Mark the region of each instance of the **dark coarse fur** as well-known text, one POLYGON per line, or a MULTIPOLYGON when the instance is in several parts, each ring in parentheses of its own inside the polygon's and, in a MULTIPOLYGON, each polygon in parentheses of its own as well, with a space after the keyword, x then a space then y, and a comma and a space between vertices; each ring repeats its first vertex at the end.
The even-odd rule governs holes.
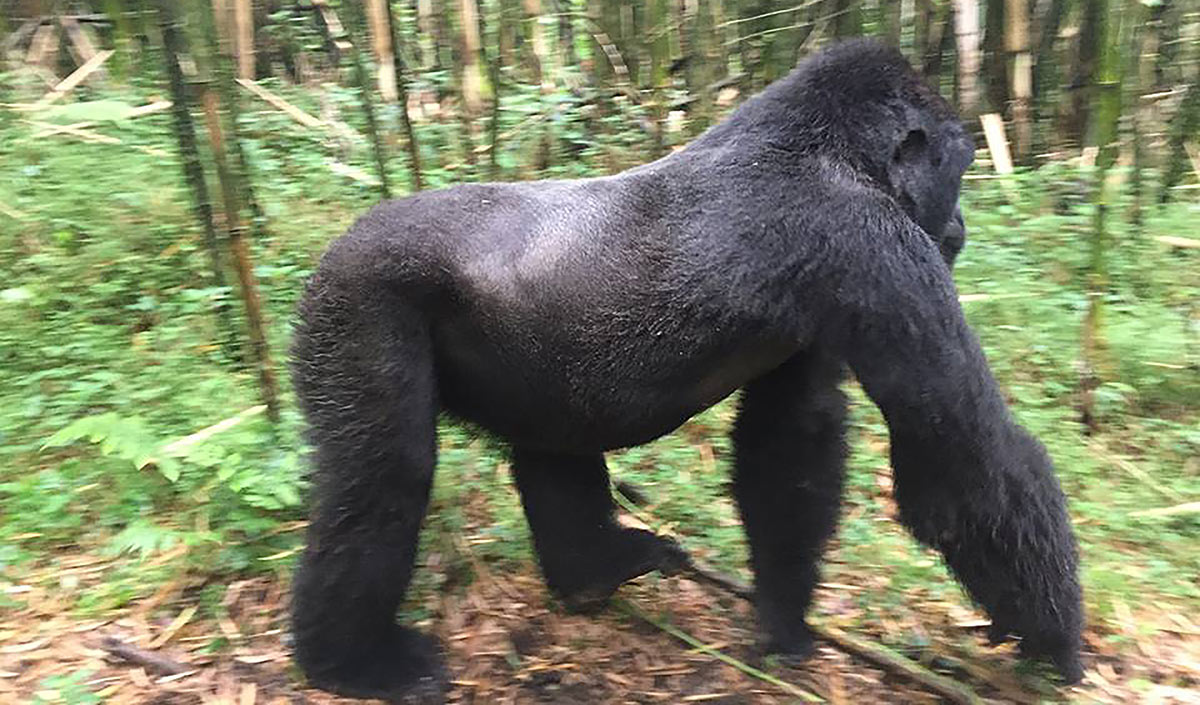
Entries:
POLYGON ((994 638, 1018 634, 1027 653, 1051 657, 1070 682, 1080 677, 1081 606, 1076 550, 1062 495, 1042 446, 1014 422, 958 305, 949 267, 964 238, 957 190, 974 148, 948 105, 920 81, 897 52, 871 42, 852 42, 815 55, 680 152, 617 176, 577 181, 468 185, 380 204, 325 253, 302 302, 294 352, 294 380, 310 424, 317 471, 308 546, 294 585, 296 659, 315 684, 344 695, 438 699, 445 674, 435 641, 393 621, 407 587, 436 460, 436 418, 444 412, 481 426, 511 444, 514 472, 547 584, 570 608, 597 608, 622 582, 652 570, 676 571, 686 559, 671 541, 615 524, 603 451, 656 439, 740 387, 745 390, 735 429, 735 493, 751 549, 760 622, 774 651, 802 657, 813 648, 805 621, 822 549, 835 525, 842 488, 845 401, 838 387, 847 363, 888 420, 900 516, 919 540, 941 551, 957 578, 992 618, 994 638))

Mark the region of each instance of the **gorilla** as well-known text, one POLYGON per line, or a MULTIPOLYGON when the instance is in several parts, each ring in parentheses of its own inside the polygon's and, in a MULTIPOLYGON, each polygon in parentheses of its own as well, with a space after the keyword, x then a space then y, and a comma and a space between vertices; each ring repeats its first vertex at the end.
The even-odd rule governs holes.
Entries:
POLYGON ((394 621, 409 582, 435 468, 437 419, 443 413, 487 430, 510 446, 513 471, 547 587, 570 609, 596 608, 624 582, 654 570, 672 574, 688 562, 671 540, 617 524, 603 452, 651 441, 739 389, 743 393, 733 432, 733 491, 750 547, 757 611, 769 651, 802 658, 814 648, 806 619, 823 547, 835 528, 843 482, 846 399, 838 389, 847 365, 886 417, 900 518, 919 541, 938 550, 971 597, 992 617, 992 638, 1020 637, 1024 654, 1051 658, 1067 682, 1079 680, 1082 614, 1076 546, 1060 488, 1043 446, 1014 421, 958 304, 950 267, 965 238, 958 202, 961 176, 973 158, 974 145, 954 113, 893 48, 860 39, 815 54, 676 154, 613 176, 569 181, 462 185, 379 204, 327 249, 302 298, 293 349, 294 381, 314 445, 314 497, 307 543, 292 590, 295 658, 315 686, 349 696, 399 699, 439 691, 445 675, 437 641, 394 621))

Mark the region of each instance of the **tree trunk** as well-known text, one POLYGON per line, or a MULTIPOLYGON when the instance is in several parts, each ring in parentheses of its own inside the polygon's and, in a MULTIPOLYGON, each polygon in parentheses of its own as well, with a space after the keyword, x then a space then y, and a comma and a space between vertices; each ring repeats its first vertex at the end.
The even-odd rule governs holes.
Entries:
POLYGON ((1150 14, 1140 0, 1118 0, 1128 3, 1126 20, 1123 24, 1125 35, 1123 42, 1126 54, 1126 64, 1124 68, 1123 92, 1124 110, 1127 117, 1127 131, 1132 153, 1132 164, 1129 180, 1130 203, 1128 217, 1135 234, 1140 234, 1143 219, 1144 201, 1145 141, 1142 133, 1143 111, 1140 98, 1143 88, 1142 34, 1150 34, 1144 30, 1150 14))
POLYGON ((395 103, 398 99, 397 84, 395 73, 395 56, 393 48, 389 17, 390 11, 388 0, 365 0, 365 6, 367 21, 375 63, 379 90, 384 100, 395 103))
POLYGON ((545 30, 541 24, 542 5, 541 0, 523 0, 523 7, 525 15, 524 22, 526 33, 532 52, 533 80, 545 91, 553 88, 553 79, 548 73, 551 69, 549 59, 549 49, 545 30))
POLYGON ((862 16, 860 0, 832 0, 832 29, 834 38, 844 38, 862 35, 862 16))
POLYGON ((1028 0, 1006 0, 1006 31, 1005 35, 1011 85, 1011 116, 1014 129, 1013 155, 1017 164, 1028 164, 1032 149, 1032 56, 1030 52, 1029 31, 1028 0))
POLYGON ((979 114, 979 98, 978 77, 980 69, 980 34, 978 0, 953 0, 958 64, 958 107, 964 118, 970 120, 979 114))
POLYGON ((575 45, 575 26, 569 0, 554 0, 555 11, 558 15, 558 38, 560 45, 559 51, 564 66, 573 67, 579 63, 575 45))
POLYGON ((266 326, 245 234, 245 227, 242 221, 237 180, 228 165, 221 126, 219 100, 216 92, 207 86, 203 94, 203 99, 210 146, 220 182, 225 214, 229 247, 239 280, 241 296, 245 310, 251 348, 257 368, 261 398, 267 407, 268 418, 276 424, 279 420, 278 390, 266 336, 266 326))
POLYGON ((1200 75, 1195 75, 1187 87, 1187 91, 1174 118, 1169 122, 1168 151, 1159 199, 1162 204, 1172 199, 1172 189, 1181 182, 1189 167, 1190 161, 1187 152, 1188 145, 1195 140, 1200 129, 1200 75))
POLYGON ((1007 0, 993 0, 985 3, 985 24, 983 38, 983 71, 985 78, 985 87, 990 111, 1003 114, 1007 111, 1009 93, 1008 64, 1005 44, 1006 24, 1005 12, 1007 0))
POLYGON ((892 46, 899 47, 901 43, 902 26, 902 0, 880 0, 883 18, 885 40, 892 46))
MULTIPOLYGON (((200 23, 212 59, 211 79, 216 85, 229 117, 228 124, 230 137, 228 141, 233 157, 234 176, 237 181, 239 192, 243 194, 251 212, 253 233, 260 240, 268 236, 265 216, 254 192, 248 161, 242 146, 239 128, 240 109, 239 96, 233 79, 236 62, 234 42, 228 37, 222 38, 217 30, 223 19, 215 14, 210 16, 200 9, 200 23)), ((233 21, 232 12, 226 8, 227 15, 224 19, 228 25, 233 21)), ((214 3, 214 14, 219 8, 219 4, 214 3)))
POLYGON ((419 42, 421 53, 421 69, 441 69, 439 32, 440 24, 436 18, 434 4, 434 0, 417 0, 417 22, 419 42))
POLYGON ((1089 144, 1097 150, 1093 221, 1089 263, 1089 307, 1084 324, 1082 352, 1084 373, 1082 382, 1083 396, 1082 419, 1091 431, 1096 429, 1097 421, 1093 407, 1093 390, 1107 374, 1106 341, 1103 326, 1104 317, 1103 296, 1108 288, 1108 251, 1110 247, 1107 218, 1113 195, 1113 187, 1106 176, 1118 157, 1118 130, 1121 106, 1121 66, 1119 41, 1122 10, 1120 0, 1114 3, 1109 0, 1088 0, 1095 21, 1093 38, 1099 47, 1094 76, 1094 105, 1089 133, 1089 144))
POLYGON ((420 152, 414 129, 409 116, 408 108, 409 96, 407 86, 407 77, 401 53, 401 45, 398 28, 390 3, 386 8, 386 17, 392 49, 393 73, 395 84, 395 91, 399 105, 399 117, 404 134, 409 158, 409 173, 413 192, 423 190, 423 182, 420 152))
POLYGON ((248 80, 255 80, 255 39, 253 9, 252 0, 233 0, 235 9, 235 22, 237 35, 238 77, 248 80))
POLYGON ((929 82, 935 86, 940 85, 944 56, 954 50, 955 33, 954 28, 954 3, 947 0, 928 17, 925 41, 926 47, 922 55, 923 72, 929 82))
MULTIPOLYGON (((227 283, 203 166, 200 160, 195 127, 189 108, 189 94, 178 58, 184 49, 173 0, 159 0, 158 11, 166 68, 172 102, 173 127, 178 145, 184 177, 191 192, 193 210, 202 227, 204 248, 209 260, 213 285, 217 288, 226 289, 227 283)), ((233 359, 239 359, 236 331, 227 301, 222 297, 216 302, 214 311, 224 351, 233 359)))
POLYGON ((1034 65, 1032 94, 1037 141, 1040 149, 1049 149, 1054 140, 1055 133, 1053 116, 1061 98, 1059 87, 1059 56, 1056 50, 1056 42, 1068 0, 1049 0, 1049 5, 1037 24, 1038 29, 1037 52, 1034 65))
POLYGON ((462 73, 461 82, 462 96, 468 113, 473 116, 482 113, 485 88, 482 68, 480 62, 480 53, 481 47, 477 0, 459 0, 459 12, 462 36, 462 73))
POLYGON ((359 92, 360 104, 365 117, 368 136, 371 143, 377 178, 380 183, 380 195, 383 200, 391 199, 391 190, 388 176, 386 154, 379 130, 373 96, 373 91, 362 49, 366 45, 365 34, 365 22, 361 6, 354 2, 348 2, 343 6, 346 16, 347 29, 351 34, 352 47, 350 54, 355 85, 359 92))
POLYGON ((1067 109, 1064 117, 1063 132, 1072 144, 1079 145, 1084 143, 1088 126, 1092 123, 1088 115, 1091 107, 1097 56, 1100 52, 1103 28, 1103 13, 1107 5, 1107 0, 1082 0, 1082 16, 1077 46, 1074 56, 1067 109))

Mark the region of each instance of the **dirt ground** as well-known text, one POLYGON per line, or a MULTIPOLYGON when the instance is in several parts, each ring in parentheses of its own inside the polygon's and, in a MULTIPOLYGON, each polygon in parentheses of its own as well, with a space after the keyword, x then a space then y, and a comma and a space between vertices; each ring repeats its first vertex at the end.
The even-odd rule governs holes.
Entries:
MULTIPOLYGON (((596 616, 565 615, 548 597, 533 567, 501 575, 475 564, 475 579, 464 589, 430 598, 433 619, 421 626, 442 638, 453 679, 449 703, 558 703, 564 705, 622 703, 793 703, 817 697, 829 703, 921 703, 945 701, 928 686, 824 642, 812 660, 798 668, 773 667, 774 683, 718 660, 714 650, 750 665, 763 665, 754 650, 753 615, 747 603, 720 589, 684 578, 645 579, 624 589, 616 605, 596 616), (702 652, 650 622, 667 622, 710 648, 702 652)), ((179 580, 103 619, 78 619, 69 608, 81 591, 102 581, 116 559, 71 555, 58 557, 18 582, 0 583, 11 603, 25 606, 0 610, 0 703, 230 703, 353 703, 306 687, 291 664, 286 633, 286 586, 265 578, 235 582, 223 589, 228 618, 201 619, 193 587, 179 580)), ((1200 703, 1200 628, 1181 616, 1174 630, 1116 648, 1108 634, 1087 634, 1087 677, 1081 686, 1060 690, 1017 664, 1011 647, 979 648, 966 657, 952 652, 965 635, 982 643, 978 618, 930 611, 926 616, 929 647, 913 661, 966 689, 963 702, 1007 702, 1200 703)), ((881 636, 850 627, 853 611, 845 594, 855 586, 828 584, 821 589, 817 612, 831 628, 841 621, 863 641, 879 643, 881 636)))

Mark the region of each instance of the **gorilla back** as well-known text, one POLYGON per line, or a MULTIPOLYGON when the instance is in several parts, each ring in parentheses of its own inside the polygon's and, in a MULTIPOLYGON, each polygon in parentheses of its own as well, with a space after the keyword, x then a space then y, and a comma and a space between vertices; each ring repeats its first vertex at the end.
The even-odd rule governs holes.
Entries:
POLYGON ((847 363, 888 420, 900 516, 919 540, 940 550, 957 578, 993 619, 992 637, 1020 636, 1026 653, 1052 657, 1068 681, 1079 679, 1080 603, 1076 551, 1061 492, 1042 446, 1013 422, 957 302, 949 271, 965 234, 957 204, 961 177, 974 148, 949 106, 921 82, 897 52, 871 42, 851 42, 813 56, 679 153, 615 176, 589 180, 460 186, 381 204, 329 247, 304 295, 293 353, 295 385, 309 422, 317 469, 308 545, 294 587, 296 657, 314 684, 352 697, 439 697, 444 679, 437 644, 393 620, 411 573, 436 458, 436 418, 442 411, 475 422, 511 444, 515 477, 548 588, 573 609, 597 608, 625 581, 653 570, 677 572, 688 562, 674 542, 615 523, 603 451, 653 440, 740 387, 744 392, 734 431, 734 491, 750 545, 760 621, 770 650, 803 657, 813 648, 805 620, 822 548, 834 529, 841 494, 845 400, 837 388, 847 363))

